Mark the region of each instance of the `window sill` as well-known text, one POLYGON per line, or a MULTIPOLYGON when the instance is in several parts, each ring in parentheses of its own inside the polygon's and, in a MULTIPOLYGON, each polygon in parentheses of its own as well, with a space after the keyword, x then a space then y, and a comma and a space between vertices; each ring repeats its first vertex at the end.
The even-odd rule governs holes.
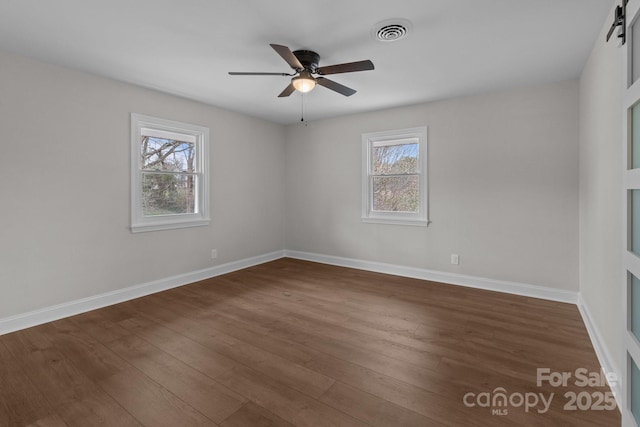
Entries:
POLYGON ((432 222, 425 219, 410 219, 392 218, 370 217, 362 217, 362 221, 365 223, 373 223, 394 225, 417 226, 426 227, 432 222))
POLYGON ((210 223, 210 219, 206 218, 205 219, 182 221, 158 222, 151 223, 135 224, 131 224, 131 232, 134 233, 165 230, 185 228, 202 226, 206 226, 210 223))

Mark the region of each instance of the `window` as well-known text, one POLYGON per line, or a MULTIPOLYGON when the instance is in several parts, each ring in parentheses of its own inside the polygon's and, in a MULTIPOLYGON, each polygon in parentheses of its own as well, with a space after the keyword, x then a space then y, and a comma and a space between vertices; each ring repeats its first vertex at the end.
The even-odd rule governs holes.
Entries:
POLYGON ((362 192, 362 221, 368 222, 428 226, 427 183, 427 127, 421 127, 394 131, 362 134, 363 165, 362 192))
POLYGON ((131 113, 132 197, 131 231, 138 232, 207 225, 209 221, 208 192, 208 150, 209 128, 131 113))

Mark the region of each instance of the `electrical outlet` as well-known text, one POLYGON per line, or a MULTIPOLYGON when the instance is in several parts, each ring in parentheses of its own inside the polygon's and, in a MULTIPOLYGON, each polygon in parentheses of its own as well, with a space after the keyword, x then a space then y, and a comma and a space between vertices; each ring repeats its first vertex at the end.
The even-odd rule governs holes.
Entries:
POLYGON ((457 254, 451 254, 451 264, 454 265, 459 265, 459 255, 457 254))
POLYGON ((212 249, 211 252, 211 259, 216 259, 217 257, 217 249, 212 249))

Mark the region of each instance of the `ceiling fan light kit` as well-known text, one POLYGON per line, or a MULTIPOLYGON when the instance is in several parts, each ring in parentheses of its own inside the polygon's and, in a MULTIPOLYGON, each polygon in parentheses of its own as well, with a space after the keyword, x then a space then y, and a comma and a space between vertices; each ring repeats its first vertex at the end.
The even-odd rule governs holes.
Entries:
POLYGON ((309 71, 304 70, 296 77, 292 78, 292 83, 295 89, 302 93, 307 93, 314 89, 316 85, 316 81, 309 71))
POLYGON ((375 69, 373 63, 369 60, 360 61, 333 65, 325 67, 319 67, 320 56, 315 52, 308 50, 299 50, 292 52, 287 46, 273 44, 269 45, 283 58, 294 71, 293 74, 282 73, 248 72, 229 72, 230 75, 264 75, 293 76, 290 83, 277 97, 288 97, 296 90, 302 93, 307 93, 314 89, 317 84, 341 94, 345 96, 350 96, 356 93, 355 90, 338 83, 322 76, 327 75, 371 70, 375 69))

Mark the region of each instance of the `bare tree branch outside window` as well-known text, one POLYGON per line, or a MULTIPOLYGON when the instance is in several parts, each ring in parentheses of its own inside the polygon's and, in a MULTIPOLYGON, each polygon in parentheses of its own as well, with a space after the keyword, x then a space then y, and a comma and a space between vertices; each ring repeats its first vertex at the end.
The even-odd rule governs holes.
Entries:
POLYGON ((373 148, 372 164, 373 176, 373 210, 395 212, 418 212, 419 206, 418 143, 409 144, 386 145, 373 148))
POLYGON ((195 181, 196 177, 195 162, 195 143, 147 136, 142 136, 141 145, 142 188, 143 214, 147 216, 191 213, 195 213, 195 181))

